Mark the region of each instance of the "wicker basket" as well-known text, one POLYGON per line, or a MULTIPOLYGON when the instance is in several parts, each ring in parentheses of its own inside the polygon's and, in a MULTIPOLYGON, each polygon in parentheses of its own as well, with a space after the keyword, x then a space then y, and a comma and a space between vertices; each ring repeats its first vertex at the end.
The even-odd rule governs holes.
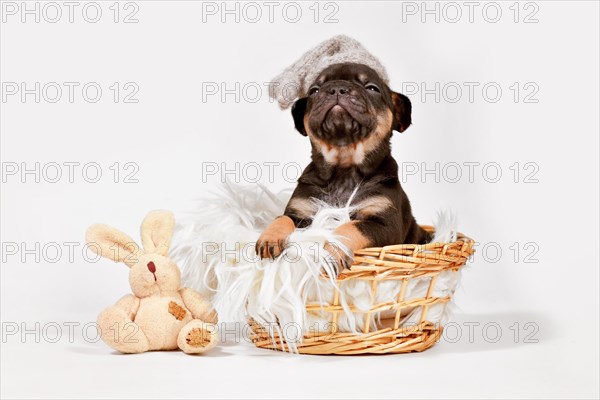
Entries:
MULTIPOLYGON (((433 243, 422 245, 407 244, 363 249, 355 253, 355 261, 350 270, 344 270, 338 278, 338 283, 350 279, 367 280, 371 282, 371 306, 369 310, 361 311, 350 304, 352 312, 362 312, 367 314, 362 334, 337 332, 336 327, 339 314, 343 310, 339 302, 339 291, 335 291, 331 304, 307 305, 307 310, 325 311, 330 315, 331 329, 327 332, 305 334, 302 341, 297 347, 300 354, 337 354, 342 355, 420 352, 432 347, 441 337, 443 327, 427 320, 428 308, 435 304, 449 302, 452 297, 436 297, 432 295, 438 275, 443 271, 450 269, 459 270, 474 252, 473 245, 475 241, 459 233, 456 241, 451 243, 433 243), (374 304, 378 281, 401 280, 401 287, 397 301, 388 303, 374 304), (423 277, 431 277, 426 296, 405 301, 404 296, 409 280, 423 277), (400 318, 403 309, 419 307, 421 311, 419 323, 407 327, 400 326, 400 318), (378 327, 372 326, 370 317, 372 313, 392 310, 395 316, 378 327)), ((276 332, 272 338, 262 326, 250 319, 251 339, 257 347, 278 350, 283 348, 281 339, 276 332)), ((422 226, 429 232, 434 231, 432 226, 422 226)))

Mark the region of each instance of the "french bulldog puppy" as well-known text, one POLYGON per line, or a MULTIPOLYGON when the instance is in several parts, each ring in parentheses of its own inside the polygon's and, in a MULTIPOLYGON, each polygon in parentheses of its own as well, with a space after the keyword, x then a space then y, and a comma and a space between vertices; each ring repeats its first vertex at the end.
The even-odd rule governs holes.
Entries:
MULTIPOLYGON (((313 199, 318 199, 333 205, 345 205, 351 197, 352 214, 351 221, 338 227, 335 232, 351 252, 363 248, 408 243, 424 244, 430 239, 430 235, 418 225, 413 217, 409 200, 402 188, 398 176, 398 166, 391 154, 390 140, 393 131, 404 132, 411 124, 411 102, 407 97, 391 90, 373 69, 365 65, 353 63, 333 64, 325 69, 311 85, 307 97, 297 100, 291 109, 296 129, 310 140, 312 148, 312 161, 303 172, 283 215, 275 219, 262 234, 256 244, 256 250, 261 258, 274 258, 281 254, 287 244, 287 238, 295 229, 309 226, 317 209, 313 199)), ((328 248, 336 260, 338 272, 351 265, 352 258, 344 252, 328 248)))

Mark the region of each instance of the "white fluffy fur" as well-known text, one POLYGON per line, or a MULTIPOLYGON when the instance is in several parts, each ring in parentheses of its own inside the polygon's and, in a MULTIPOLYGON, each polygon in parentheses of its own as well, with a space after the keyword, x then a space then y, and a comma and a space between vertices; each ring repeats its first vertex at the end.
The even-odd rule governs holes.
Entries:
MULTIPOLYGON (((332 265, 328 263, 328 253, 322 249, 325 242, 331 242, 343 248, 338 238, 332 233, 335 228, 350 219, 350 205, 339 208, 317 203, 319 209, 310 228, 295 231, 289 238, 290 246, 275 260, 259 260, 254 250, 255 243, 261 233, 274 218, 281 215, 292 192, 288 190, 275 194, 260 185, 244 186, 225 184, 217 195, 200 200, 196 209, 185 218, 180 217, 170 256, 183 268, 183 284, 211 297, 221 322, 234 322, 245 321, 250 317, 282 335, 290 351, 294 350, 303 333, 311 329, 325 329, 331 314, 306 311, 306 304, 332 303, 336 280, 321 278, 322 269, 333 275, 332 265)), ((371 282, 359 280, 347 280, 340 285, 340 301, 344 309, 338 320, 338 331, 359 332, 364 324, 365 313, 349 311, 347 304, 353 304, 361 310, 368 310, 371 305, 371 282)), ((441 213, 438 218, 434 242, 448 242, 456 239, 456 220, 450 213, 441 213)), ((433 296, 452 295, 460 279, 460 272, 446 271, 438 276, 433 296)), ((383 281, 378 284, 375 303, 393 302, 398 297, 401 281, 383 281)), ((406 300, 425 296, 431 278, 420 278, 409 281, 405 296, 406 300)), ((427 320, 443 324, 447 304, 437 304, 429 308, 427 320)), ((420 310, 403 309, 401 324, 406 325, 419 322, 420 310)), ((393 312, 373 313, 371 322, 382 328, 392 316, 393 312)))

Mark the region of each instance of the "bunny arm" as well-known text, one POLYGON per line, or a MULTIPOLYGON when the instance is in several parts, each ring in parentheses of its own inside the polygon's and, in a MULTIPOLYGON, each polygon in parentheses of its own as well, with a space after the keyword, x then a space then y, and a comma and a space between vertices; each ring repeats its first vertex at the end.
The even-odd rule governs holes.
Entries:
POLYGON ((191 313, 193 317, 208 323, 216 323, 218 319, 217 314, 211 303, 194 290, 189 288, 181 288, 179 292, 186 307, 191 313))
POLYGON ((115 305, 123 310, 129 317, 132 321, 134 320, 140 305, 140 299, 132 294, 127 294, 117 301, 115 305))

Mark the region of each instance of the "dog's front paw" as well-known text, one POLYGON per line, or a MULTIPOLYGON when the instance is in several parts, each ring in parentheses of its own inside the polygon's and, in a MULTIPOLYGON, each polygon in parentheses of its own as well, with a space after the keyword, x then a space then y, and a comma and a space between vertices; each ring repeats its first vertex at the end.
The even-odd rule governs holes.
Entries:
POLYGON ((288 236, 294 231, 294 223, 288 216, 281 216, 274 220, 261 235, 257 241, 255 249, 257 254, 260 258, 269 258, 274 259, 280 255, 287 245, 288 236))
POLYGON ((342 249, 338 246, 331 243, 325 243, 324 248, 328 253, 325 257, 328 264, 332 266, 338 276, 344 269, 350 269, 353 262, 353 256, 342 249))
POLYGON ((286 247, 287 243, 287 237, 280 237, 266 234, 266 231, 258 240, 256 244, 256 251, 257 255, 261 258, 267 258, 274 259, 280 255, 286 247))

